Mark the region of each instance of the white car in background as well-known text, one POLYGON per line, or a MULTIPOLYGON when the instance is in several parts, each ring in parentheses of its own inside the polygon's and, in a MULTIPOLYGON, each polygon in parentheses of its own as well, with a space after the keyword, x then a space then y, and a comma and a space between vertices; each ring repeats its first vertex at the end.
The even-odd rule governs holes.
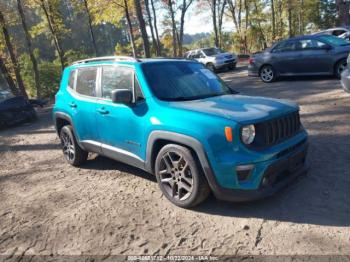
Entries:
POLYGON ((236 54, 227 52, 215 47, 211 47, 207 48, 203 48, 189 51, 185 54, 185 58, 195 60, 201 63, 207 67, 209 69, 213 71, 224 68, 233 69, 235 68, 238 61, 238 58, 236 54))

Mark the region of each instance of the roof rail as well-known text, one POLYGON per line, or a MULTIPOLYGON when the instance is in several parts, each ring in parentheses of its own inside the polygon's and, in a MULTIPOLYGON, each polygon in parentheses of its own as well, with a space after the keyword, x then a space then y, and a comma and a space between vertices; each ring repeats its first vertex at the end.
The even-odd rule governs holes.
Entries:
POLYGON ((136 58, 127 56, 106 56, 104 57, 98 57, 86 59, 74 62, 73 65, 78 64, 88 63, 93 62, 110 61, 132 61, 137 62, 141 61, 136 58))

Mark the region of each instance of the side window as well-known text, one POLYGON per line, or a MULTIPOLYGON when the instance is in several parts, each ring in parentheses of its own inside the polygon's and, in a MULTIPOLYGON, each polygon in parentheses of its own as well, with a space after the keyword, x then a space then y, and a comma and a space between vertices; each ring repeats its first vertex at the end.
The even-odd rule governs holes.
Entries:
POLYGON ((136 102, 144 100, 144 96, 143 95, 138 81, 136 77, 135 76, 134 82, 135 80, 134 85, 135 100, 136 102))
POLYGON ((346 32, 345 30, 335 30, 331 33, 333 34, 331 35, 338 36, 346 32))
POLYGON ((296 49, 296 42, 294 41, 287 41, 283 42, 279 44, 274 48, 273 52, 282 52, 295 51, 296 49))
POLYGON ((315 50, 324 48, 324 47, 326 44, 322 42, 316 40, 310 39, 306 39, 304 40, 300 40, 298 44, 299 49, 304 50, 315 50))
POLYGON ((76 86, 76 92, 83 95, 90 96, 95 96, 96 94, 96 82, 97 68, 85 68, 83 69, 79 69, 78 72, 76 86))
POLYGON ((72 70, 70 73, 69 79, 68 82, 68 86, 69 88, 74 90, 75 88, 74 83, 75 85, 75 80, 76 70, 72 70))
POLYGON ((105 66, 102 70, 102 76, 101 85, 102 97, 104 98, 111 99, 111 92, 116 89, 128 89, 132 90, 133 82, 133 70, 130 68, 125 67, 109 66, 105 66))

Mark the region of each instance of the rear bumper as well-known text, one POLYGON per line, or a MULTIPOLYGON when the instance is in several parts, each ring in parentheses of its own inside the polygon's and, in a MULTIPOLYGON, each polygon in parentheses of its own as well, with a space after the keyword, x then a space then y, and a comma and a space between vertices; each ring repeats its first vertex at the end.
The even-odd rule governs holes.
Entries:
POLYGON ((285 187, 298 177, 305 175, 309 169, 309 164, 306 160, 308 145, 307 143, 300 148, 294 152, 293 152, 284 158, 277 160, 270 165, 265 171, 262 177, 259 188, 255 190, 231 189, 224 188, 218 185, 212 188, 215 196, 219 199, 227 201, 240 202, 251 201, 268 197, 283 189, 285 187))
POLYGON ((341 76, 341 83, 343 88, 346 92, 350 92, 350 69, 345 69, 341 76))
POLYGON ((257 68, 253 65, 249 64, 248 67, 248 76, 257 77, 259 76, 259 72, 257 68))

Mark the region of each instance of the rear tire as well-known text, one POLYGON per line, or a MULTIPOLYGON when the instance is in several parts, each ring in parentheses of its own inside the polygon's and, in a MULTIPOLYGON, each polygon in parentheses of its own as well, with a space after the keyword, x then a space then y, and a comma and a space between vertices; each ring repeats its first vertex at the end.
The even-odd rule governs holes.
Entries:
POLYGON ((65 158, 68 163, 74 166, 79 166, 84 163, 87 159, 88 157, 88 152, 84 151, 79 145, 74 135, 72 126, 68 125, 65 126, 61 128, 60 135, 61 142, 63 149, 63 153, 65 158))
POLYGON ((272 66, 268 65, 264 65, 260 70, 259 75, 261 80, 266 83, 270 83, 275 81, 276 79, 276 73, 275 69, 272 66))
POLYGON ((334 73, 336 78, 340 79, 341 77, 341 73, 346 69, 347 65, 347 60, 345 59, 343 59, 339 61, 335 66, 335 71, 334 73))
POLYGON ((155 162, 155 172, 158 184, 162 192, 169 201, 178 206, 184 208, 188 208, 193 207, 204 201, 210 193, 210 188, 201 168, 188 148, 174 144, 168 144, 162 148, 159 152, 155 162))

